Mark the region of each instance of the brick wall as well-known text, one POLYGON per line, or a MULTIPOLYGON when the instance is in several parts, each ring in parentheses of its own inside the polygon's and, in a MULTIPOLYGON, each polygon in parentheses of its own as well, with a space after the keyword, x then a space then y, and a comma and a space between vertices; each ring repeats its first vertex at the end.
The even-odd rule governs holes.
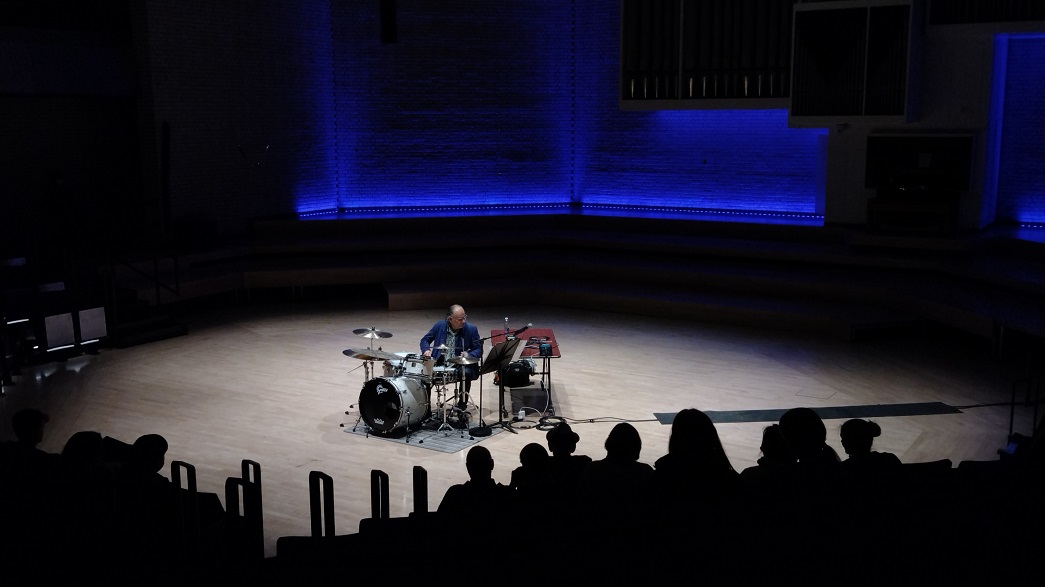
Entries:
POLYGON ((150 1, 147 8, 148 59, 153 97, 153 131, 158 141, 164 124, 169 126, 169 216, 175 230, 208 237, 245 233, 249 218, 297 212, 299 207, 332 206, 336 176, 333 161, 333 121, 329 2, 322 0, 279 2, 183 0, 178 2, 150 1))
POLYGON ((570 50, 573 42, 571 1, 507 0, 498 2, 398 0, 397 5, 397 43, 381 43, 377 2, 337 2, 333 10, 336 57, 340 202, 343 207, 496 205, 569 202, 571 110, 570 50))
POLYGON ((380 43, 377 3, 337 3, 334 11, 341 205, 346 207, 569 203, 815 212, 821 183, 817 141, 822 129, 787 129, 787 111, 716 111, 622 112, 618 108, 619 9, 616 0, 507 0, 499 2, 398 0, 397 5, 398 43, 380 43))

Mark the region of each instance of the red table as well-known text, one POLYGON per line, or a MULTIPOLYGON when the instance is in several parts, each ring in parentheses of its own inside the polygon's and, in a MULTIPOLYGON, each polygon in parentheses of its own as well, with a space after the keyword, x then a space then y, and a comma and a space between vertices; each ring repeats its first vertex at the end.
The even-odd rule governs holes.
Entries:
MULTIPOLYGON (((522 348, 519 359, 541 360, 542 364, 541 370, 537 373, 541 375, 540 383, 542 391, 548 393, 549 403, 549 411, 552 411, 551 406, 551 359, 561 358, 561 353, 553 332, 551 328, 534 328, 530 327, 516 337, 523 341, 522 348), (551 355, 541 356, 539 347, 541 343, 551 344, 551 355)), ((505 332, 501 329, 493 329, 491 333, 491 345, 505 341, 505 332)))

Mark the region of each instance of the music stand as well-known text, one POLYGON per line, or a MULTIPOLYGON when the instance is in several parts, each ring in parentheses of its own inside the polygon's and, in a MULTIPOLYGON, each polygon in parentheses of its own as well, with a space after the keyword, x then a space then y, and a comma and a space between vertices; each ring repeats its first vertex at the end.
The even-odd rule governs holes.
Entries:
MULTIPOLYGON (((520 347, 520 339, 515 338, 495 343, 480 368, 480 382, 483 375, 502 369, 511 363, 520 347)), ((510 422, 503 420, 504 407, 503 402, 505 388, 502 376, 499 383, 498 420, 496 424, 513 433, 518 433, 511 426, 510 422)), ((490 436, 492 427, 483 423, 482 408, 483 397, 480 393, 480 404, 479 408, 480 418, 480 425, 468 430, 472 436, 490 436)))

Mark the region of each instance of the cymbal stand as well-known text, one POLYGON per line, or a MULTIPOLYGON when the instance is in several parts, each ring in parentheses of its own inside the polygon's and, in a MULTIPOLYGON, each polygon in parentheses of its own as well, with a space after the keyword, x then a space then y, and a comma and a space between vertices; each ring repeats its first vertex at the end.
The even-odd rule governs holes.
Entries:
MULTIPOLYGON (((366 360, 363 362, 364 370, 364 385, 371 380, 371 375, 373 367, 373 360, 366 360)), ((356 407, 360 408, 358 412, 356 421, 353 426, 352 431, 355 432, 362 418, 362 410, 360 405, 356 404, 350 405, 350 408, 356 407)), ((371 429, 368 423, 364 423, 366 430, 367 438, 369 436, 371 429)), ((374 376, 376 377, 376 371, 373 371, 374 376)), ((372 345, 372 339, 371 341, 371 347, 372 345)))
MULTIPOLYGON (((372 378, 377 378, 377 374, 373 359, 364 360, 365 382, 369 382, 372 378)), ((369 338, 369 350, 373 351, 374 338, 369 338)), ((378 350, 381 351, 382 347, 378 346, 378 350)))
MULTIPOLYGON (((461 426, 460 431, 461 438, 464 438, 464 434, 467 429, 467 421, 469 417, 467 410, 467 397, 464 391, 465 387, 465 383, 464 366, 462 365, 453 371, 454 385, 454 396, 453 401, 448 402, 449 407, 447 409, 452 413, 456 415, 461 426), (458 403, 463 396, 465 399, 465 408, 458 407, 458 403)), ((450 425, 451 430, 455 429, 450 425)))
POLYGON ((436 431, 441 431, 445 430, 452 431, 453 427, 449 423, 448 419, 449 403, 451 402, 446 401, 446 395, 447 391, 446 387, 445 378, 441 378, 436 385, 437 400, 442 414, 442 422, 436 431))
MULTIPOLYGON (((381 334, 374 326, 369 329, 358 329, 353 332, 361 336, 366 335, 369 340, 369 350, 373 352, 375 333, 384 338, 391 337, 391 333, 387 333, 381 334), (369 332, 364 331, 369 330, 369 332)), ((374 360, 371 358, 363 361, 364 373, 364 385, 373 378, 376 378, 376 370, 374 367, 374 360)), ((359 426, 362 419, 362 410, 358 403, 350 405, 350 409, 360 407, 356 420, 352 427, 352 431, 355 432, 359 426)), ((363 423, 368 437, 372 430, 369 423, 363 423)), ((350 411, 345 411, 346 415, 350 415, 350 411)), ((378 350, 382 350, 379 345, 378 350)), ((346 426, 343 422, 342 427, 346 426)))
MULTIPOLYGON (((345 415, 351 415, 351 410, 354 408, 360 408, 357 413, 356 421, 354 423, 352 427, 352 432, 356 431, 362 419, 362 410, 358 400, 358 398, 356 403, 350 404, 349 409, 345 411, 345 415)), ((364 424, 367 432, 367 436, 369 436, 370 430, 369 424, 364 424)), ((367 361, 364 361, 365 374, 370 371, 366 368, 367 361)), ((364 387, 369 378, 368 376, 364 381, 364 387)), ((342 428, 346 427, 346 423, 341 423, 342 428)))
MULTIPOLYGON (((352 432, 356 432, 362 420, 362 410, 360 409, 357 415, 356 420, 352 427, 352 432)), ((368 423, 364 422, 363 425, 366 431, 367 438, 372 430, 371 429, 368 423)), ((358 404, 353 404, 348 407, 353 408, 359 407, 358 404)), ((346 415, 351 415, 351 411, 345 411, 346 415)), ((344 427, 345 423, 340 426, 344 427)))
POLYGON ((406 409, 406 426, 407 434, 405 440, 406 443, 410 443, 410 440, 414 433, 416 431, 412 429, 410 419, 412 414, 410 409, 408 406, 406 409))

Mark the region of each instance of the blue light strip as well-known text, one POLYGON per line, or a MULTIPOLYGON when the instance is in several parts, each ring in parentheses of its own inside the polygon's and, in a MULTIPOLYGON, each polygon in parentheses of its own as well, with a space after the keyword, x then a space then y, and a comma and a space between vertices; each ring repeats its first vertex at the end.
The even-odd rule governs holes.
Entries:
POLYGON ((632 206, 622 205, 584 204, 583 209, 639 212, 670 213, 731 216, 785 218, 790 218, 808 220, 818 220, 823 221, 823 215, 795 212, 777 212, 709 209, 676 207, 632 206))
MULTIPOLYGON (((395 206, 343 207, 322 216, 328 219, 332 218, 343 219, 427 217, 474 216, 527 215, 540 214, 570 214, 570 204, 546 204, 532 203, 528 204, 459 205, 449 206, 395 206)), ((319 214, 310 214, 313 218, 319 214)))
POLYGON ((663 206, 622 205, 602 204, 584 204, 583 208, 585 213, 596 215, 659 219, 760 224, 771 224, 820 227, 824 225, 823 215, 813 213, 746 210, 729 210, 663 206))
POLYGON ((758 210, 728 210, 674 206, 655 206, 600 204, 584 204, 578 207, 570 204, 517 204, 448 206, 378 206, 351 208, 347 207, 315 211, 298 215, 299 219, 351 219, 415 217, 574 214, 674 218, 717 221, 750 221, 754 222, 822 226, 825 218, 820 214, 796 212, 781 212, 758 210))

